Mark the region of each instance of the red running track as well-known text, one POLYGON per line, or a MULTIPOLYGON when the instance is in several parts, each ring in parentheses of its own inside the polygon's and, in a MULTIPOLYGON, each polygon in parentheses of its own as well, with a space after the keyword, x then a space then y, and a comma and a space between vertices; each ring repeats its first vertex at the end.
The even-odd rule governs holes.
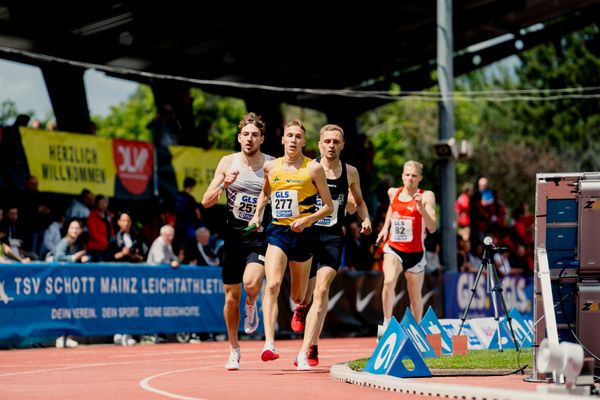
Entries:
MULTIPOLYGON (((320 364, 311 371, 296 371, 293 361, 301 344, 299 340, 277 341, 281 359, 267 363, 260 361, 261 341, 243 341, 240 371, 226 371, 224 367, 228 354, 228 342, 208 342, 197 344, 167 344, 124 347, 108 345, 83 346, 75 349, 33 349, 0 351, 0 399, 18 400, 53 399, 191 399, 259 399, 263 400, 324 399, 364 400, 375 396, 382 399, 414 399, 414 395, 389 392, 333 381, 329 374, 329 367, 337 363, 370 356, 375 346, 375 338, 352 339, 325 339, 320 342, 319 351, 320 364)), ((518 388, 533 390, 536 386, 523 382, 520 376, 475 379, 475 385, 518 388)), ((442 379, 447 382, 466 384, 466 377, 442 379)), ((428 378, 436 381, 443 378, 428 378)))

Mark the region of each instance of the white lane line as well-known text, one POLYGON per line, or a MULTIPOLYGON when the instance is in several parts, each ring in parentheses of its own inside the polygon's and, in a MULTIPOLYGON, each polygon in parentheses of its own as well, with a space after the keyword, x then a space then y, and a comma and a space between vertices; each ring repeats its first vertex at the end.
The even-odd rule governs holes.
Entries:
MULTIPOLYGON (((84 368, 101 367, 136 364, 149 362, 146 360, 132 360, 130 361, 108 362, 104 363, 84 364, 72 364, 67 366, 23 371, 0 374, 0 377, 14 376, 48 372, 54 372, 63 370, 67 370, 84 368)), ((197 362, 206 359, 223 358, 220 356, 212 355, 207 357, 179 358, 172 358, 156 359, 152 362, 197 362)))
MULTIPOLYGON (((153 379, 172 374, 174 374, 196 370, 205 370, 209 369, 222 367, 222 364, 214 365, 176 370, 168 371, 145 378, 140 381, 139 384, 142 389, 149 391, 153 393, 180 400, 205 400, 201 398, 185 396, 163 390, 152 387, 150 383, 153 379)), ((258 361, 252 361, 248 362, 243 363, 246 364, 258 364, 263 363, 258 361)))
POLYGON ((200 370, 209 368, 213 368, 214 366, 208 367, 201 367, 184 369, 169 371, 158 374, 145 378, 139 382, 140 387, 145 390, 150 392, 171 398, 182 400, 205 400, 201 398, 184 396, 152 387, 150 383, 153 379, 168 375, 182 372, 186 372, 194 370, 200 370))
POLYGON ((53 372, 57 371, 74 369, 83 368, 104 366, 108 364, 81 364, 79 365, 75 365, 67 367, 54 368, 35 370, 16 372, 10 373, 0 374, 0 377, 14 376, 45 372, 53 372))

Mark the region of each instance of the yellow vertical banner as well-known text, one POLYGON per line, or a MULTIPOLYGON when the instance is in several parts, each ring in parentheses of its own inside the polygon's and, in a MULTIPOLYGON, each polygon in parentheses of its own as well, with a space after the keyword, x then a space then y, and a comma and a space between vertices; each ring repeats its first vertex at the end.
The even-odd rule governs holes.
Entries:
POLYGON ((38 178, 40 191, 73 194, 79 194, 84 187, 97 194, 114 195, 115 181, 115 167, 113 159, 112 139, 100 138, 90 135, 59 132, 53 132, 20 128, 22 142, 26 155, 30 173, 38 178))
MULTIPOLYGON (((168 146, 172 157, 172 164, 176 177, 178 190, 182 190, 183 186, 183 182, 186 177, 190 177, 196 180, 197 184, 194 190, 191 194, 199 203, 214 175, 218 163, 223 156, 232 153, 232 151, 226 150, 205 150, 200 148, 184 146, 168 146)), ((225 200, 225 195, 221 199, 222 204, 225 200)))

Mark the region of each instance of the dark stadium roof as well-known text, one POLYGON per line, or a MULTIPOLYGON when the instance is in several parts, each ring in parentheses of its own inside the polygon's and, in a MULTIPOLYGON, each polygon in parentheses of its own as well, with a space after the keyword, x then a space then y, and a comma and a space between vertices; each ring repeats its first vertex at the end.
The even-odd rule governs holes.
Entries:
MULTIPOLYGON (((435 68, 436 44, 436 2, 419 0, 353 3, 305 2, 265 4, 261 2, 245 2, 240 5, 224 1, 206 2, 178 1, 160 2, 89 0, 72 3, 0 0, 0 46, 89 63, 128 68, 140 71, 207 80, 216 80, 299 88, 357 88, 386 90, 392 82, 399 83, 403 89, 421 89, 432 85, 431 70, 435 68)), ((520 40, 521 48, 527 48, 598 21, 600 1, 596 0, 454 0, 455 76, 478 67, 472 63, 474 53, 464 53, 469 46, 510 33, 514 38, 485 50, 478 50, 481 66, 515 53, 515 41, 520 40), (525 31, 536 24, 547 22, 546 29, 525 31)), ((281 96, 290 103, 319 106, 319 99, 293 93, 281 96)), ((0 57, 33 64, 43 62, 17 53, 0 52, 0 57)), ((239 95, 246 89, 214 87, 208 89, 222 94, 239 95)), ((123 74, 118 71, 110 74, 144 82, 149 77, 123 74)))

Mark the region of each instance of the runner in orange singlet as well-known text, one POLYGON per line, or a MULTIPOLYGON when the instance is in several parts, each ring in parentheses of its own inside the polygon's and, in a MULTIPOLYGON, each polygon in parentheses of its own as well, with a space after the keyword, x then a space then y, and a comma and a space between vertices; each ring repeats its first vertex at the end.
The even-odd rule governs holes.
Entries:
POLYGON ((384 320, 383 333, 392 317, 395 298, 395 288, 400 273, 404 271, 410 303, 410 309, 417 322, 420 322, 423 313, 422 288, 424 277, 425 258, 424 249, 425 228, 431 232, 436 230, 435 196, 433 192, 418 188, 422 178, 422 164, 415 161, 407 161, 404 165, 402 176, 404 186, 397 188, 389 188, 388 193, 390 201, 384 225, 377 238, 377 242, 386 241, 384 248, 384 260, 383 264, 384 282, 382 293, 382 299, 384 320))

